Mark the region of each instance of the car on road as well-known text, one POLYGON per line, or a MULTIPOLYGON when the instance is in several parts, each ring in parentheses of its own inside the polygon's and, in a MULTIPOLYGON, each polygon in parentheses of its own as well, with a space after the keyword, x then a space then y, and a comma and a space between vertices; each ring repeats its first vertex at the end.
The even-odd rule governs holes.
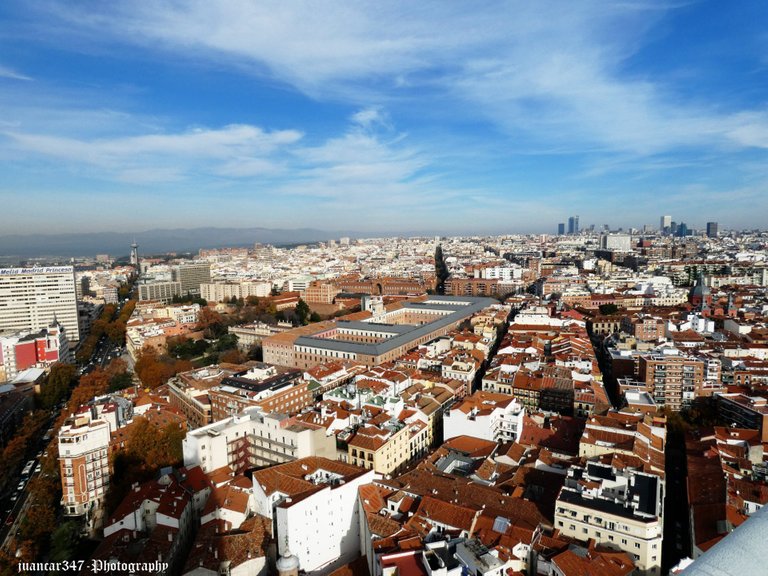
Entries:
POLYGON ((20 481, 17 487, 17 491, 21 492, 24 488, 26 483, 23 479, 22 481, 20 481))

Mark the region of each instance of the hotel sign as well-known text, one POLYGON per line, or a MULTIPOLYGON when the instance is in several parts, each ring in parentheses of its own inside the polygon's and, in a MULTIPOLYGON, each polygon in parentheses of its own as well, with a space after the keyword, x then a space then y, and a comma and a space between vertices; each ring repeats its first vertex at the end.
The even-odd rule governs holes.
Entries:
POLYGON ((0 276, 24 275, 35 274, 48 274, 69 273, 73 273, 73 266, 56 266, 54 267, 43 267, 21 268, 0 268, 0 276))

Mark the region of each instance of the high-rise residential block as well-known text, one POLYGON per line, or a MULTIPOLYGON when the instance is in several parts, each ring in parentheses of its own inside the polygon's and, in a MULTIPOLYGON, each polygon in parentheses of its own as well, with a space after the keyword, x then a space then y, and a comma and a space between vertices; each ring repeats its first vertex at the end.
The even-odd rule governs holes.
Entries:
POLYGON ((182 295, 190 294, 199 296, 201 284, 210 282, 211 278, 210 271, 210 264, 207 262, 193 262, 186 264, 181 264, 172 268, 172 280, 180 283, 180 286, 182 295))
POLYGON ((680 355, 657 354, 641 355, 639 362, 639 379, 645 383, 648 391, 654 399, 657 405, 676 411, 689 404, 698 396, 709 395, 706 390, 705 370, 706 366, 703 360, 680 355))
POLYGON ((182 296, 182 291, 180 282, 154 282, 150 283, 138 283, 139 301, 156 300, 166 303, 170 303, 175 296, 182 296))

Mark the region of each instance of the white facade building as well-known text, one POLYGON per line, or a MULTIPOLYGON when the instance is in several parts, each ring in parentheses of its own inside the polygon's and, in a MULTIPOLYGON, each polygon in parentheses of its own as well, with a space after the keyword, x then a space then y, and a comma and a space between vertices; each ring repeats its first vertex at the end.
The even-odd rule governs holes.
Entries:
POLYGON ((336 457, 336 441, 334 436, 328 436, 322 426, 299 422, 283 415, 273 414, 265 415, 256 408, 249 408, 242 413, 188 432, 183 442, 184 465, 190 467, 200 465, 205 473, 229 464, 234 468, 272 465, 310 456, 336 457))
POLYGON ((56 267, 12 268, 0 268, 0 332, 36 331, 47 327, 55 320, 65 327, 70 342, 80 340, 74 270, 72 266, 60 266, 56 267))
POLYGON ((509 395, 483 391, 479 391, 470 396, 465 398, 444 415, 444 440, 465 435, 496 442, 518 441, 522 433, 525 411, 523 407, 516 399, 509 395))
POLYGON ((250 296, 261 298, 271 295, 272 283, 267 281, 243 281, 241 282, 228 282, 204 283, 200 285, 201 297, 210 302, 220 302, 226 299, 237 298, 247 298, 250 296))
POLYGON ((371 483, 375 478, 375 472, 325 458, 307 458, 298 461, 255 472, 253 478, 257 513, 275 520, 276 532, 275 537, 280 555, 288 550, 298 557, 302 569, 309 574, 323 574, 358 557, 360 553, 360 524, 358 504, 358 488, 362 485, 371 483))

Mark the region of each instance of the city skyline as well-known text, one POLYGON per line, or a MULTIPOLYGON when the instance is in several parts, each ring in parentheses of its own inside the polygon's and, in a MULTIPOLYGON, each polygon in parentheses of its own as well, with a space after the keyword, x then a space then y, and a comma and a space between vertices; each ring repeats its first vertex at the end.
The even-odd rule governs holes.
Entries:
POLYGON ((724 229, 758 228, 768 205, 765 189, 766 111, 764 5, 718 6, 711 2, 553 5, 549 9, 522 3, 491 3, 474 10, 442 5, 249 4, 244 2, 171 4, 142 2, 120 5, 9 2, 0 7, 2 26, 0 68, 0 184, 5 234, 128 231, 197 226, 341 229, 398 234, 423 229, 447 234, 551 232, 570 215, 580 214, 581 227, 610 223, 612 228, 655 226, 664 213, 699 230, 714 220, 724 229), (137 214, 108 208, 135 205, 137 214))

